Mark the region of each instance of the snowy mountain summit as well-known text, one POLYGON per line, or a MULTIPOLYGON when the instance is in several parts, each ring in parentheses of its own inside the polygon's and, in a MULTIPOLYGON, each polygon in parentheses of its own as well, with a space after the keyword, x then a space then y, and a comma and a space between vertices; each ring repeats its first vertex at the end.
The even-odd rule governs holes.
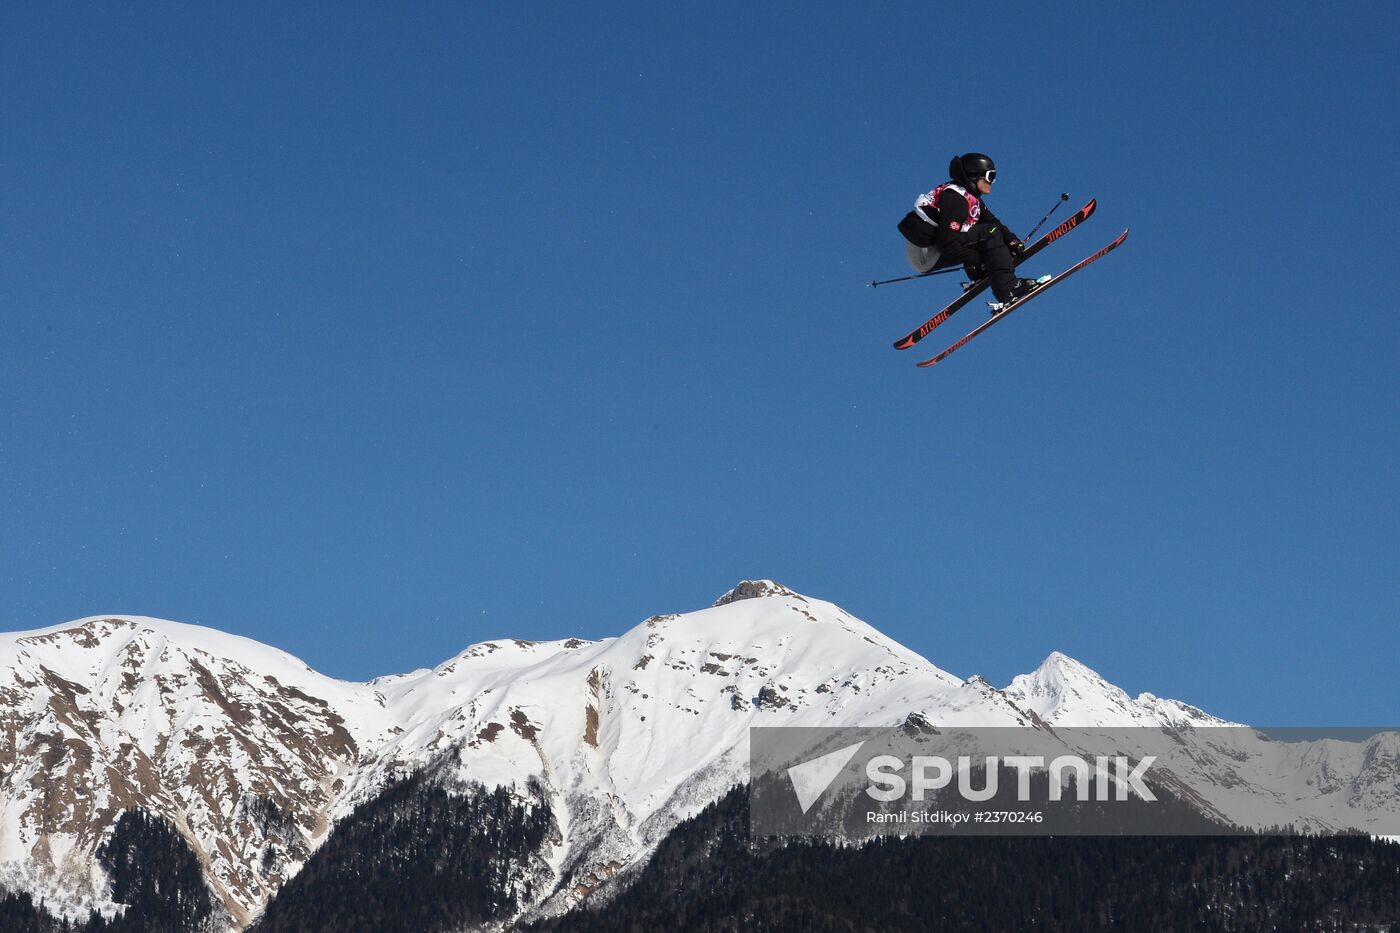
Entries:
MULTIPOLYGON (((504 787, 550 812, 555 831, 532 865, 526 914, 560 913, 642 863, 669 830, 747 778, 749 729, 754 726, 896 726, 914 720, 938 726, 1166 726, 1182 730, 1226 723, 1183 704, 1145 694, 1134 700, 1083 665, 1057 653, 1003 689, 948 673, 836 606, 765 580, 743 582, 705 610, 650 617, 616 638, 540 642, 504 638, 480 643, 434 668, 354 684, 323 676, 281 650, 205 628, 139 617, 91 618, 40 631, 0 636, 0 884, 29 891, 56 905, 111 907, 107 880, 94 856, 124 810, 139 809, 165 818, 191 844, 234 929, 248 924, 357 805, 373 800, 389 782, 429 767, 464 786, 504 787)), ((1329 774, 1339 793, 1356 790, 1368 760, 1342 748, 1308 760, 1309 774, 1329 774)), ((1254 749, 1231 749, 1233 793, 1245 802, 1293 790, 1282 777, 1241 776, 1254 749)), ((1221 796, 1210 803, 1221 814, 1236 804, 1221 796)))
POLYGON ((1016 676, 1004 690, 1005 695, 1024 709, 1034 712, 1046 723, 1078 727, 1092 727, 1161 726, 1184 723, 1200 726, 1224 726, 1241 725, 1216 718, 1198 709, 1176 701, 1161 700, 1147 692, 1135 699, 1083 664, 1059 652, 1052 652, 1035 672, 1016 676))

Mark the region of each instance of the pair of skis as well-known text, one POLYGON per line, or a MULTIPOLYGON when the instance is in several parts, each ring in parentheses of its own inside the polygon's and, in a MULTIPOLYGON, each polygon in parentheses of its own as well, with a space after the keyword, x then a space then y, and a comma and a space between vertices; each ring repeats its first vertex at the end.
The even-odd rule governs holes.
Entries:
MULTIPOLYGON (((1025 303, 1114 249, 1126 239, 1129 231, 1125 230, 1111 243, 1038 286, 1026 295, 1004 306, 989 319, 947 348, 929 359, 916 363, 920 367, 929 367, 941 361, 1025 303)), ((984 291, 990 284, 988 279, 984 278, 966 287, 964 293, 915 330, 894 342, 895 349, 906 349, 913 346, 984 291)), ((1031 258, 1047 246, 1076 227, 1094 213, 1097 200, 1091 200, 1077 212, 1027 247, 1018 260, 1018 264, 1031 258)))

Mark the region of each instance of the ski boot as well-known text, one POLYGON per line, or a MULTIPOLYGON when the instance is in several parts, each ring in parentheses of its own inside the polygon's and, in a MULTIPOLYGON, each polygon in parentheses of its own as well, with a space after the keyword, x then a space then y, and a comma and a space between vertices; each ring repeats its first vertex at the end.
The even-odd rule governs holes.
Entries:
POLYGON ((1000 313, 1032 293, 1035 289, 1049 281, 1053 276, 1046 275, 1036 278, 1020 278, 1012 288, 1007 300, 987 302, 992 315, 1000 313))

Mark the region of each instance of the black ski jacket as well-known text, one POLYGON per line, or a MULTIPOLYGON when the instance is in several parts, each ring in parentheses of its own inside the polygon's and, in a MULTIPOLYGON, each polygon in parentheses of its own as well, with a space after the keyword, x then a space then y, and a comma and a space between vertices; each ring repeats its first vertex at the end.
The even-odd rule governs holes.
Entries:
POLYGON ((940 254, 939 265, 950 265, 954 263, 976 264, 981 261, 980 245, 994 233, 1000 233, 1005 241, 1019 239, 1006 225, 999 220, 975 190, 967 189, 981 204, 979 223, 968 225, 970 218, 969 206, 965 197, 952 189, 946 189, 938 196, 936 226, 930 224, 916 211, 910 211, 899 224, 899 229, 908 241, 919 247, 935 247, 940 254))

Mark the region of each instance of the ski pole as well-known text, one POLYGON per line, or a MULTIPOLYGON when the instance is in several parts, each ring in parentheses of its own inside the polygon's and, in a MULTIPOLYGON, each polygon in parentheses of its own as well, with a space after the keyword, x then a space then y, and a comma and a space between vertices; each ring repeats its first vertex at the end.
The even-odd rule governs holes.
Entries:
POLYGON ((883 285, 906 281, 941 274, 957 271, 962 271, 963 267, 958 265, 902 277, 869 282, 867 286, 873 288, 883 285))
POLYGON ((1024 239, 1028 241, 1033 239, 1036 233, 1062 203, 1067 202, 1070 196, 1066 193, 1062 193, 1059 199, 1050 210, 1035 226, 1029 234, 1024 239))

